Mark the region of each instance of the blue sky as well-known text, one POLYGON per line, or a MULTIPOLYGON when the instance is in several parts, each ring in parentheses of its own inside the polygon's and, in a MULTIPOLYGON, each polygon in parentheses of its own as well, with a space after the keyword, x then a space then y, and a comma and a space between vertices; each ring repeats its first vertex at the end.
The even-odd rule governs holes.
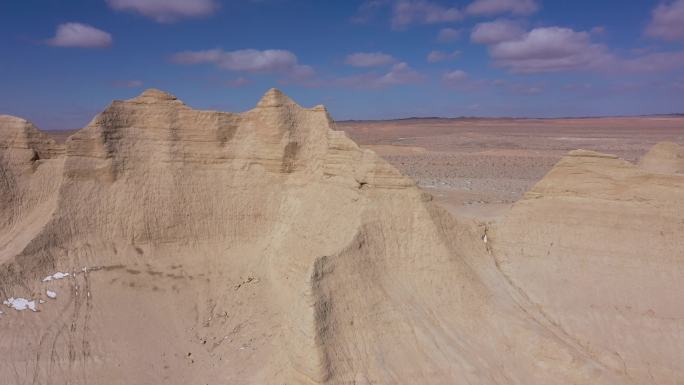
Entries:
POLYGON ((375 119, 417 116, 522 116, 541 117, 650 114, 684 112, 684 0, 653 1, 593 0, 360 0, 356 1, 278 0, 26 0, 0 2, 0 112, 25 117, 44 129, 81 128, 113 99, 131 98, 150 86, 171 92, 195 108, 242 111, 252 108, 266 89, 277 86, 305 107, 325 103, 335 119, 375 119))

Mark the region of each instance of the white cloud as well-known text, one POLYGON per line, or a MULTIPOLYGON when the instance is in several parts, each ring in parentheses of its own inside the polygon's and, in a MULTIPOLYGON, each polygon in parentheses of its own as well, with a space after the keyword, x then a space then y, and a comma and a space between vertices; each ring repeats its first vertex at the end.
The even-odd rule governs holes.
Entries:
POLYGON ((215 12, 219 6, 217 0, 106 0, 107 3, 113 10, 134 12, 153 19, 158 22, 165 23, 173 22, 183 18, 207 16, 215 12))
POLYGON ((347 64, 356 67, 378 67, 385 66, 398 62, 393 56, 379 52, 360 52, 358 53, 354 53, 347 56, 345 62, 347 64))
POLYGON ((536 28, 514 40, 497 43, 490 46, 489 51, 496 65, 509 69, 514 72, 522 73, 549 72, 567 70, 594 69, 602 67, 615 60, 613 56, 607 52, 607 48, 603 45, 591 42, 589 34, 585 32, 577 32, 571 29, 558 27, 548 27, 546 28, 536 28))
POLYGON ((400 62, 392 66, 388 72, 384 73, 376 73, 374 72, 354 75, 337 79, 333 82, 338 85, 359 88, 383 88, 389 86, 411 84, 421 82, 424 78, 424 76, 412 68, 405 62, 400 62))
POLYGON ((439 32, 438 37, 438 41, 443 42, 451 42, 455 41, 459 39, 461 34, 461 31, 453 28, 442 28, 439 32))
POLYGON ((451 59, 455 59, 456 58, 460 55, 460 51, 455 51, 450 53, 436 50, 432 50, 428 55, 426 59, 429 63, 435 63, 451 59))
POLYGON ((422 80, 422 75, 421 75, 410 67, 407 63, 402 62, 392 66, 391 70, 378 79, 378 85, 394 85, 415 83, 422 80))
POLYGON ((392 27, 396 29, 401 29, 412 24, 432 24, 457 21, 463 18, 462 14, 456 7, 446 7, 428 0, 399 0, 394 3, 392 11, 392 27))
POLYGON ((591 33, 560 27, 535 28, 528 32, 521 33, 517 26, 505 25, 499 20, 494 22, 477 24, 470 38, 475 42, 489 44, 489 53, 495 65, 507 69, 515 73, 533 73, 567 71, 605 71, 629 73, 634 72, 665 72, 684 68, 684 52, 679 51, 669 52, 638 52, 632 57, 621 57, 611 52, 606 45, 592 42, 591 33))
POLYGON ((478 23, 473 29, 471 33, 471 41, 482 44, 494 44, 517 39, 525 33, 525 31, 520 24, 521 23, 511 20, 500 19, 490 22, 478 23))
POLYGON ((361 3, 356 14, 350 19, 354 22, 358 22, 363 23, 368 22, 381 10, 389 9, 391 16, 391 24, 393 29, 403 29, 413 24, 432 24, 453 22, 458 21, 463 19, 463 13, 456 7, 445 6, 433 0, 366 0, 361 3))
POLYGON ((285 50, 265 50, 247 49, 232 51, 224 51, 220 49, 210 49, 212 50, 190 51, 181 52, 172 56, 172 61, 179 64, 193 64, 212 63, 223 69, 234 71, 264 73, 288 73, 302 70, 301 66, 298 62, 296 55, 289 51, 285 50))
POLYGON ((315 72, 311 66, 299 64, 297 56, 288 50, 265 50, 247 49, 232 51, 225 51, 221 49, 179 52, 171 57, 171 62, 188 65, 199 64, 213 64, 221 69, 238 72, 273 74, 282 75, 286 78, 279 81, 284 84, 298 83, 312 85, 315 72))
POLYGON ((447 83, 452 85, 460 83, 466 80, 469 76, 465 71, 461 70, 452 70, 454 71, 450 71, 443 74, 442 79, 447 83))
POLYGON ((646 35, 655 38, 672 41, 677 40, 684 40, 684 0, 675 0, 675 1, 661 4, 652 11, 652 18, 645 31, 646 35))
POLYGON ((47 44, 54 46, 61 47, 94 48, 105 48, 111 46, 113 40, 111 34, 86 24, 72 22, 59 25, 53 38, 47 40, 47 44))
POLYGON ((539 8, 539 6, 535 0, 477 0, 466 7, 466 13, 473 15, 493 15, 505 13, 510 13, 518 15, 528 15, 536 12, 539 8))

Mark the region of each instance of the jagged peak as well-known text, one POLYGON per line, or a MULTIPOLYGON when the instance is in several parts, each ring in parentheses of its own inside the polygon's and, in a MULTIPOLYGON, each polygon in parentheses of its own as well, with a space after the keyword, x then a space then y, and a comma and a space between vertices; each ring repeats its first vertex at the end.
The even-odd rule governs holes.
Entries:
POLYGON ((39 135, 43 134, 41 130, 36 127, 29 121, 25 119, 18 117, 10 115, 4 115, 0 114, 0 131, 7 135, 12 132, 25 136, 30 134, 39 135))
POLYGON ((257 104, 257 108, 277 107, 288 106, 296 106, 297 104, 285 94, 279 90, 275 88, 271 88, 265 93, 257 104))
POLYGON ((61 148, 55 141, 29 121, 22 118, 9 115, 4 115, 0 114, 0 147, 6 147, 24 149, 32 149, 41 156, 39 158, 51 158, 61 153, 61 148))
POLYGON ((0 124, 21 124, 26 125, 31 123, 27 121, 28 120, 22 118, 10 115, 0 114, 0 124))
POLYGON ((155 103, 173 101, 178 101, 177 97, 171 94, 154 88, 147 89, 138 96, 130 100, 137 102, 142 103, 155 103))

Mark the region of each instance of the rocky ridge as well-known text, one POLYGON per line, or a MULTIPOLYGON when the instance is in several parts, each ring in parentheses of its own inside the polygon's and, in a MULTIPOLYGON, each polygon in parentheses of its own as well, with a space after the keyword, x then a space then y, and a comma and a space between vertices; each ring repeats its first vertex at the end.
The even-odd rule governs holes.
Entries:
MULTIPOLYGON (((278 90, 269 90, 253 110, 242 113, 199 111, 188 107, 172 95, 152 89, 133 99, 115 102, 60 146, 22 119, 0 118, 0 175, 1 211, 9 220, 0 225, 0 296, 37 302, 37 312, 13 310, 0 315, 0 353, 9 358, 0 363, 0 374, 14 383, 129 384, 171 383, 338 384, 638 384, 644 376, 645 363, 628 355, 638 344, 601 339, 600 349, 616 348, 626 365, 576 337, 593 324, 588 321, 568 330, 565 316, 574 319, 576 312, 549 312, 551 297, 539 297, 536 286, 522 287, 512 267, 529 256, 512 252, 516 233, 455 219, 438 207, 414 183, 369 150, 363 150, 335 128, 324 107, 302 108, 278 90)), ((638 184, 624 193, 628 202, 645 198, 655 207, 679 186, 674 178, 633 171, 619 159, 577 152, 570 157, 570 174, 587 164, 592 177, 579 186, 575 196, 590 195, 602 178, 638 184)), ((682 379, 681 372, 665 354, 682 353, 680 342, 647 362, 659 378, 682 379)), ((514 212, 521 212, 544 196, 567 196, 566 187, 557 188, 553 170, 514 212)), ((600 185, 601 199, 621 201, 620 188, 600 185)), ((673 241, 656 252, 665 260, 679 249, 673 241)), ((545 232, 536 229, 532 238, 519 238, 533 249, 545 232)), ((646 335, 666 337, 667 330, 652 332, 647 327, 639 343, 647 343, 646 335)), ((549 214, 540 214, 529 223, 538 227, 549 214)), ((606 218, 617 218, 613 207, 604 207, 606 218)), ((676 322, 667 324, 671 333, 679 330, 676 322)), ((615 299, 609 295, 601 305, 610 306, 615 299)), ((563 162, 554 171, 563 175, 563 162)))

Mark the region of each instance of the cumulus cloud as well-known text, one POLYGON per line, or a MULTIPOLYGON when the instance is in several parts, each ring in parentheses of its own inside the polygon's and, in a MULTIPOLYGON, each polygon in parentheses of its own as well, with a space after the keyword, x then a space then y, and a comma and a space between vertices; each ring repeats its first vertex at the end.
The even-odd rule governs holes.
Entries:
POLYGON ((424 76, 412 68, 405 62, 400 62, 392 66, 387 73, 378 73, 374 72, 354 75, 337 79, 333 82, 338 85, 359 88, 383 88, 389 86, 410 84, 422 82, 424 76))
POLYGON ((221 49, 210 49, 212 50, 188 51, 180 52, 173 55, 171 61, 178 64, 190 65, 199 64, 212 64, 221 69, 238 72, 269 74, 277 74, 285 77, 279 81, 283 84, 290 84, 295 83, 312 86, 316 83, 314 79, 315 73, 314 68, 299 63, 296 55, 286 50, 265 50, 247 49, 232 51, 225 51, 221 49))
POLYGON ((460 51, 449 52, 445 52, 436 50, 432 50, 428 55, 426 59, 429 63, 435 63, 451 59, 455 59, 456 58, 460 55, 460 51))
POLYGON ((457 21, 463 18, 462 14, 456 7, 446 7, 428 0, 400 0, 393 3, 392 16, 392 27, 395 29, 401 29, 413 24, 432 24, 457 21))
POLYGON ((396 64, 391 68, 389 72, 380 77, 377 81, 379 85, 396 85, 405 84, 416 83, 422 80, 422 75, 413 69, 405 62, 401 62, 396 64))
POLYGON ((468 79, 468 75, 465 71, 461 70, 455 70, 444 73, 442 77, 445 83, 452 85, 458 84, 468 79))
POLYGON ((493 15, 506 13, 510 13, 518 15, 528 15, 536 12, 540 8, 536 0, 477 0, 467 6, 466 13, 472 15, 493 15))
POLYGON ((215 12, 218 8, 218 2, 215 0, 106 0, 107 4, 113 9, 119 11, 125 11, 137 13, 150 18, 161 23, 168 23, 176 21, 183 18, 200 17, 209 15, 215 12))
POLYGON ((438 36, 438 41, 446 43, 447 42, 451 42, 455 41, 459 39, 461 34, 461 31, 453 28, 443 28, 439 31, 438 36))
POLYGON ((347 64, 356 67, 380 67, 389 65, 398 62, 393 56, 379 52, 360 52, 358 53, 354 53, 347 56, 345 62, 347 64))
POLYGON ((495 64, 501 67, 507 68, 514 72, 523 73, 548 72, 567 70, 590 69, 600 68, 615 59, 611 56, 604 45, 593 43, 588 32, 577 32, 569 28, 553 27, 544 28, 536 28, 514 40, 500 42, 489 46, 490 55, 494 60, 495 64))
POLYGON ((490 56, 496 66, 508 69, 515 73, 535 73, 565 71, 619 71, 624 73, 637 72, 665 72, 684 68, 684 52, 661 52, 637 51, 633 57, 618 56, 611 52, 606 45, 593 42, 590 33, 556 26, 552 27, 535 28, 528 32, 523 32, 520 26, 504 20, 498 20, 493 22, 479 24, 473 29, 471 40, 478 43, 487 44, 490 56))
POLYGON ((473 29, 471 33, 471 41, 482 44, 494 44, 506 41, 516 40, 526 32, 522 27, 519 22, 504 19, 500 19, 490 22, 478 23, 473 29))
POLYGON ((646 35, 652 37, 670 41, 679 40, 684 40, 684 0, 674 0, 676 1, 661 4, 652 11, 652 17, 650 22, 645 31, 646 35))
POLYGON ((225 51, 221 49, 210 49, 212 50, 189 51, 180 52, 172 56, 172 62, 185 65, 209 63, 214 64, 220 68, 233 71, 251 72, 260 73, 301 73, 306 72, 311 68, 299 64, 296 55, 289 51, 285 50, 265 50, 247 49, 232 51, 225 51))
POLYGON ((444 23, 458 21, 463 19, 463 14, 458 8, 445 6, 433 0, 364 0, 360 6, 356 14, 352 17, 352 21, 361 23, 370 21, 379 11, 389 9, 391 16, 391 24, 392 28, 397 30, 404 29, 410 25, 415 24, 431 24, 444 23))
POLYGON ((54 46, 61 47, 94 48, 105 48, 111 46, 113 40, 111 34, 86 24, 72 22, 59 25, 53 38, 47 40, 47 44, 54 46))

